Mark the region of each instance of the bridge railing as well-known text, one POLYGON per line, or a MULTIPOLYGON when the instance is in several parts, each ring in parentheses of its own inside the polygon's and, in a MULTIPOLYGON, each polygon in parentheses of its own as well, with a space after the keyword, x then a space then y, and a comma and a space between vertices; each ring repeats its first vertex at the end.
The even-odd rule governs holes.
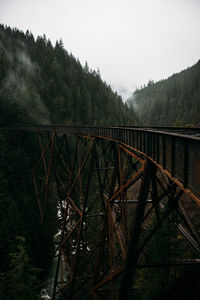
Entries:
POLYGON ((200 199, 200 137, 195 136, 193 133, 198 132, 200 129, 188 129, 188 134, 183 134, 182 131, 187 129, 181 128, 173 128, 173 130, 169 131, 170 127, 163 128, 163 127, 158 128, 154 127, 150 128, 144 127, 108 127, 86 126, 16 126, 14 127, 6 127, 0 129, 15 130, 22 130, 46 132, 54 131, 58 134, 65 134, 69 136, 81 134, 81 135, 94 136, 102 138, 109 139, 123 143, 133 148, 137 151, 141 152, 152 159, 171 175, 173 178, 177 178, 184 188, 189 189, 200 199))
POLYGON ((182 184, 184 188, 188 188, 194 192, 198 196, 200 196, 200 138, 192 135, 187 135, 174 132, 161 131, 161 130, 133 128, 111 127, 81 127, 79 128, 74 128, 75 132, 77 129, 79 134, 96 136, 115 140, 125 144, 141 152, 149 157, 164 168, 163 169, 169 172, 171 176, 177 178, 182 184))

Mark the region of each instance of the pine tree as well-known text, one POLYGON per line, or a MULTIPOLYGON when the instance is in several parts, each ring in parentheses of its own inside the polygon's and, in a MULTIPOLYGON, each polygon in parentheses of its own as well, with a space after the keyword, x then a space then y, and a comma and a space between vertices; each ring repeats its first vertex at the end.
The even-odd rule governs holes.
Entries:
POLYGON ((30 260, 26 248, 26 242, 24 236, 16 236, 16 247, 14 251, 10 253, 10 265, 8 273, 6 276, 6 292, 7 299, 18 300, 18 299, 23 300, 35 300, 37 296, 38 292, 38 281, 37 276, 41 270, 35 268, 30 264, 30 260))

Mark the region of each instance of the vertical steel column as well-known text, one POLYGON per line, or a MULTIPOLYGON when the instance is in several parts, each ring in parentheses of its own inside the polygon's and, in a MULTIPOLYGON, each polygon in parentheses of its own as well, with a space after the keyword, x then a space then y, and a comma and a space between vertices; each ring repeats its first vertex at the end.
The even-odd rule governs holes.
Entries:
POLYGON ((150 185, 150 183, 152 176, 155 176, 156 168, 156 166, 148 159, 147 158, 145 168, 139 195, 138 202, 136 209, 136 212, 135 217, 133 223, 133 228, 131 237, 127 253, 124 270, 119 295, 119 300, 120 300, 128 299, 130 288, 131 290, 132 279, 135 269, 138 257, 137 249, 140 235, 141 231, 141 226, 143 221, 144 213, 150 185))

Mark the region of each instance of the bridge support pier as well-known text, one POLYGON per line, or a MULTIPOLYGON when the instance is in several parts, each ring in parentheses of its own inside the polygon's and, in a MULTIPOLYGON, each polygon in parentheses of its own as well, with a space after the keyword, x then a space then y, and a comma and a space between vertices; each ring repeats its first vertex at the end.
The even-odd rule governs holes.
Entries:
MULTIPOLYGON (((135 138, 129 140, 133 145, 127 145, 123 139, 119 142, 120 135, 109 135, 109 131, 103 127, 104 136, 88 135, 78 133, 71 137, 61 132, 57 133, 40 132, 38 135, 33 166, 33 179, 35 190, 35 202, 38 206, 38 217, 41 228, 45 225, 45 220, 50 214, 50 207, 57 206, 58 238, 56 242, 55 257, 57 257, 57 266, 52 299, 93 299, 98 300, 103 299, 133 299, 148 289, 146 286, 150 280, 160 281, 156 272, 165 278, 164 287, 176 281, 183 273, 182 268, 187 266, 198 268, 200 263, 200 245, 199 232, 195 227, 200 226, 190 209, 188 193, 184 195, 185 187, 177 183, 177 179, 173 179, 173 174, 169 176, 167 159, 168 155, 172 158, 172 169, 174 173, 177 167, 174 156, 174 146, 168 152, 167 142, 157 138, 157 147, 153 148, 154 152, 150 151, 152 139, 139 132, 134 133, 135 138), (150 155, 153 153, 158 160, 163 162, 162 168, 150 155), (144 146, 147 140, 148 147, 144 146)), ((188 161, 184 168, 187 176, 188 161)))
POLYGON ((133 221, 131 237, 130 239, 125 262, 121 285, 120 289, 119 300, 128 299, 128 295, 131 288, 133 275, 136 267, 139 253, 138 252, 138 245, 142 228, 143 219, 148 197, 151 180, 155 178, 157 167, 150 161, 152 160, 147 159, 145 165, 144 172, 140 189, 137 206, 136 207, 135 217, 133 221))

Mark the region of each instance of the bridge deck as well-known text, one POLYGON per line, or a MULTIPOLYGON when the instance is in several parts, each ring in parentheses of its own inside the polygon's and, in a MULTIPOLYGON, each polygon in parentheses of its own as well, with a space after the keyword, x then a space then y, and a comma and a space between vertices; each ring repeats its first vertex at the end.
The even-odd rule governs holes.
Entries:
POLYGON ((21 130, 45 132, 56 132, 57 134, 76 135, 94 136, 100 138, 113 140, 124 144, 132 149, 132 150, 147 156, 157 164, 174 180, 185 190, 190 194, 190 196, 200 203, 200 128, 170 127, 150 127, 146 126, 140 127, 127 127, 123 126, 119 127, 108 127, 86 126, 59 126, 44 125, 40 126, 25 126, 5 127, 1 127, 1 130, 21 130))

